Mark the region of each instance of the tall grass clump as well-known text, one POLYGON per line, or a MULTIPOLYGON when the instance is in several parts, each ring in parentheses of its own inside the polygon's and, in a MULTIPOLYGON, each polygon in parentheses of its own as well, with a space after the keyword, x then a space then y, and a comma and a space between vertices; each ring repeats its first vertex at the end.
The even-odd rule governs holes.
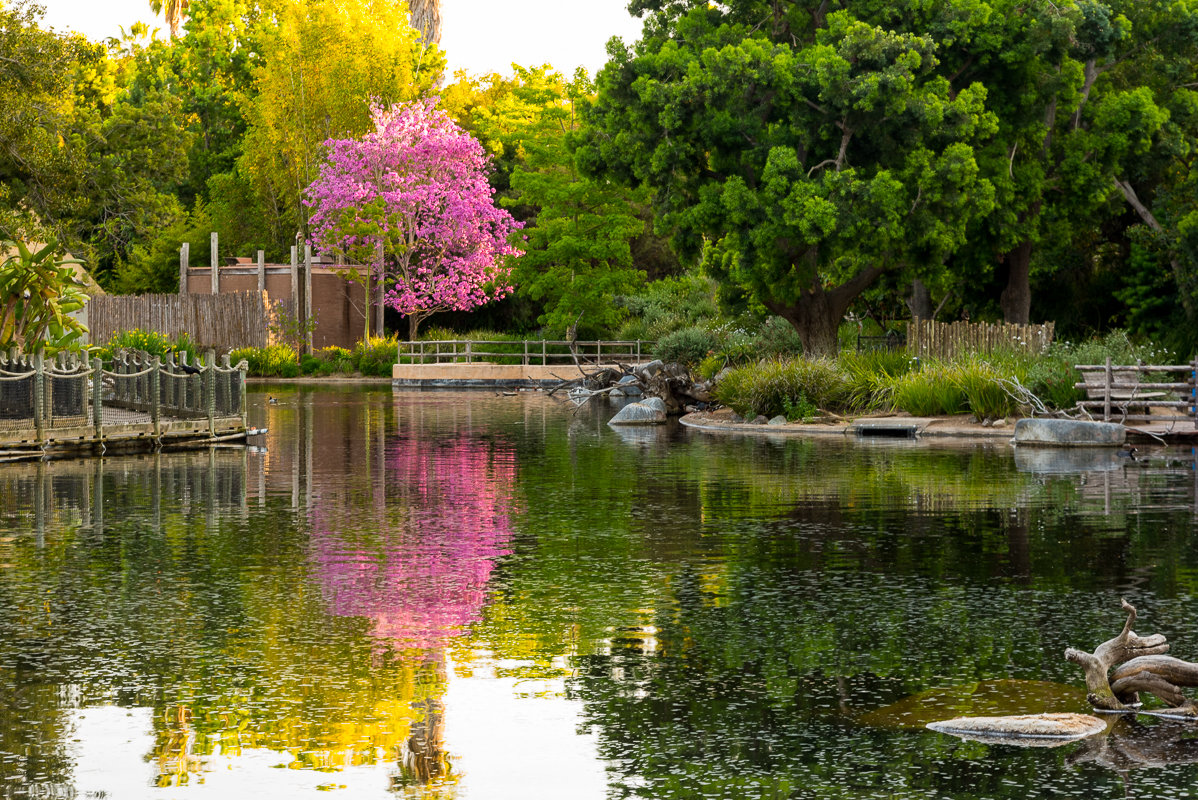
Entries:
POLYGON ((1017 403, 1007 390, 1003 382, 1017 376, 1009 367, 1005 369, 975 356, 953 364, 954 379, 964 395, 967 408, 979 419, 990 418, 997 419, 1015 414, 1018 410, 1017 403))
POLYGON ((857 411, 891 407, 893 402, 893 391, 896 380, 910 372, 916 362, 904 351, 879 350, 860 352, 844 351, 839 355, 838 366, 847 381, 847 408, 857 411))
POLYGON ((797 358, 785 360, 772 360, 731 368, 715 389, 717 400, 745 417, 769 416, 799 411, 806 417, 811 408, 830 409, 842 407, 847 396, 847 382, 833 364, 827 361, 797 358))
POLYGON ((951 366, 937 363, 924 365, 921 369, 911 371, 896 377, 892 385, 892 399, 893 407, 916 416, 929 416, 958 414, 966 411, 966 395, 958 382, 951 366))

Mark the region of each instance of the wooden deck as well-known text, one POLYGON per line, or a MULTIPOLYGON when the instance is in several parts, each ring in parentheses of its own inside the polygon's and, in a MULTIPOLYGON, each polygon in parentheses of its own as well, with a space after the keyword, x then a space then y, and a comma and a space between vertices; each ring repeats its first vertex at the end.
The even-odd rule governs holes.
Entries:
POLYGON ((245 365, 218 365, 211 350, 206 364, 164 362, 144 354, 123 354, 106 370, 99 360, 88 363, 74 358, 45 363, 39 357, 11 356, 0 363, 0 461, 56 458, 112 452, 155 451, 242 440, 248 435, 245 412, 245 365))

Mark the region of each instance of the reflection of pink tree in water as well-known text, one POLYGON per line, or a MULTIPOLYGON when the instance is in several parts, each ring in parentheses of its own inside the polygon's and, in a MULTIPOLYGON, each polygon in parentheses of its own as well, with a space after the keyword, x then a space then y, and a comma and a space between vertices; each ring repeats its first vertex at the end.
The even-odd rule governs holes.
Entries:
POLYGON ((347 503, 338 509, 323 504, 313 512, 312 556, 331 614, 372 618, 375 636, 407 647, 437 648, 478 618, 485 599, 486 586, 496 559, 508 552, 505 547, 512 533, 508 507, 515 476, 514 455, 508 445, 460 438, 443 443, 405 439, 394 442, 387 452, 387 510, 382 516, 363 511, 362 506, 347 503))

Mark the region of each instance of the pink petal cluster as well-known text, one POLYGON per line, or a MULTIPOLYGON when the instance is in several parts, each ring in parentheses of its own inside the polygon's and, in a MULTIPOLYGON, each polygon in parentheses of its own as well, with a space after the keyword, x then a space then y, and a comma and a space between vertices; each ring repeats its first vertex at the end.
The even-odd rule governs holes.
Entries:
POLYGON ((488 157, 480 144, 437 107, 436 98, 403 105, 370 107, 376 129, 359 139, 331 139, 325 142, 329 152, 318 178, 308 187, 306 204, 313 209, 309 224, 316 249, 326 252, 362 247, 372 252, 382 243, 384 256, 381 272, 387 287, 385 294, 388 305, 404 315, 471 309, 512 292, 506 257, 522 254, 507 243, 510 233, 522 226, 506 211, 496 207, 486 176, 488 157))

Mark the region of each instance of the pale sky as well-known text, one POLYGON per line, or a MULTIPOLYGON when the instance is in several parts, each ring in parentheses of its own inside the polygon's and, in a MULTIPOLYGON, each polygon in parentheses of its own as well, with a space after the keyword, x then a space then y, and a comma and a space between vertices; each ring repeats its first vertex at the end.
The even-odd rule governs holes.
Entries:
MULTIPOLYGON (((513 60, 525 67, 549 63, 568 77, 578 65, 587 68, 593 77, 606 60, 605 46, 608 39, 618 35, 628 43, 640 37, 641 22, 627 14, 627 0, 507 0, 501 3, 490 0, 442 0, 442 47, 447 53, 450 76, 456 68, 482 74, 493 72, 509 73, 513 60)), ((148 0, 39 0, 47 8, 43 24, 61 29, 72 28, 95 40, 119 35, 119 28, 141 20, 161 28, 165 36, 166 25, 150 13, 148 0)))

